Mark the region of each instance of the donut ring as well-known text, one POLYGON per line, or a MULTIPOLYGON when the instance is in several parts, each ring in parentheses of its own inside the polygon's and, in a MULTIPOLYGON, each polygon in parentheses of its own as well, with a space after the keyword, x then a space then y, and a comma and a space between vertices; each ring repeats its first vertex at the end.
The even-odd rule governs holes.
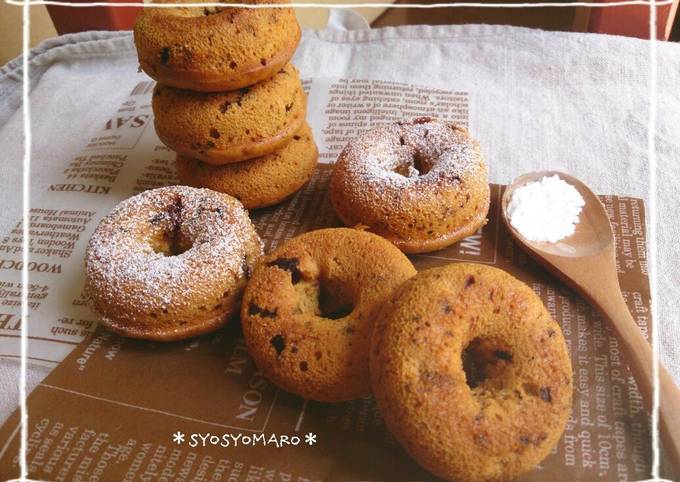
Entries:
POLYGON ((572 372, 569 354, 560 327, 551 317, 539 298, 528 286, 499 269, 477 264, 454 264, 423 271, 402 285, 385 307, 376 324, 372 342, 370 363, 373 393, 388 428, 408 453, 427 470, 447 480, 484 481, 509 480, 533 467, 546 457, 559 440, 570 413, 572 397, 572 372))
POLYGON ((222 326, 237 312, 243 288, 253 265, 262 252, 262 244, 246 212, 238 201, 227 195, 205 189, 171 186, 144 192, 122 202, 99 223, 88 244, 86 251, 86 292, 103 325, 110 330, 127 337, 164 341, 177 340, 206 333, 222 326))
POLYGON ((415 274, 415 269, 406 256, 384 239, 370 233, 346 228, 332 228, 308 232, 286 242, 258 263, 244 294, 241 312, 242 329, 248 350, 260 370, 279 387, 308 399, 330 402, 350 400, 369 394, 368 352, 374 320, 383 302, 399 284, 415 274))
POLYGON ((179 154, 217 165, 242 161, 269 154, 283 147, 301 127, 304 122, 306 111, 306 98, 297 70, 288 64, 273 77, 250 87, 237 91, 218 93, 205 93, 188 91, 157 84, 154 90, 152 101, 156 131, 161 141, 179 154))
POLYGON ((178 155, 176 163, 178 177, 181 183, 197 187, 203 187, 228 194, 241 201, 246 209, 256 209, 276 204, 290 197, 307 183, 311 177, 317 164, 318 150, 314 142, 310 127, 305 123, 302 129, 281 149, 271 154, 243 162, 216 166, 178 155))
MULTIPOLYGON (((164 0, 156 3, 177 3, 178 8, 144 8, 137 18, 134 29, 134 38, 141 68, 151 77, 160 83, 178 88, 206 92, 218 92, 237 89, 251 85, 271 77, 287 63, 293 55, 299 42, 301 31, 292 8, 204 8, 180 6, 184 2, 177 0, 164 0)), ((267 3, 288 3, 287 1, 275 0, 267 3)), ((261 0, 255 0, 248 3, 266 3, 261 0)))
POLYGON ((428 252, 444 248, 472 234, 485 224, 489 206, 489 190, 486 165, 480 153, 478 143, 471 138, 466 129, 453 123, 426 117, 420 117, 407 122, 399 122, 377 127, 363 133, 344 148, 335 164, 331 185, 331 201, 338 216, 346 226, 365 225, 371 231, 388 239, 403 251, 409 253, 428 252))

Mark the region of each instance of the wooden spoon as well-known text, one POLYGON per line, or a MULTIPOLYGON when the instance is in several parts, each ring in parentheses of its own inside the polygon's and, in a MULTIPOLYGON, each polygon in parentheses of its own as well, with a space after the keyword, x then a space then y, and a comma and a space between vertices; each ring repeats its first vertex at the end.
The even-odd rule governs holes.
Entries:
MULTIPOLYGON (((614 237, 608 215, 599 199, 585 184, 568 174, 552 171, 529 173, 520 177, 507 187, 502 198, 502 218, 515 241, 526 249, 529 254, 591 303, 607 318, 624 351, 647 408, 651 411, 653 396, 653 353, 650 345, 644 337, 630 313, 622 295, 617 277, 614 237), (574 234, 556 243, 529 241, 513 228, 508 217, 507 208, 515 189, 528 183, 552 175, 557 175, 578 190, 585 202, 574 234)), ((675 471, 680 474, 680 390, 664 367, 659 364, 659 426, 665 452, 675 471)))

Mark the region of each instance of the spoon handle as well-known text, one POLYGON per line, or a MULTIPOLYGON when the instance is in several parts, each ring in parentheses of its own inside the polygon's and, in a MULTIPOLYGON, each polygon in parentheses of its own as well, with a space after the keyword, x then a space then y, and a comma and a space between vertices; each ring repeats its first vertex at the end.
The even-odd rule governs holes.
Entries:
MULTIPOLYGON (((651 411, 654 384, 653 371, 653 352, 649 343, 645 338, 630 313, 621 293, 616 273, 610 269, 611 275, 607 276, 607 282, 587 283, 591 286, 582 286, 601 313, 610 320, 610 325, 619 341, 623 352, 627 354, 627 359, 647 408, 651 411)), ((659 427, 664 450, 674 470, 680 474, 680 390, 666 369, 659 362, 659 427)))

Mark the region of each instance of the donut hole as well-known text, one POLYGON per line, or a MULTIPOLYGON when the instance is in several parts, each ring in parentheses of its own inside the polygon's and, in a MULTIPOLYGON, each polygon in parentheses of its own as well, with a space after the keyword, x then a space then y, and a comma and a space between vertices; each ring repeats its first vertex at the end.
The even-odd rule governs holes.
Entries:
POLYGON ((155 253, 159 253, 166 257, 179 256, 192 248, 192 243, 180 236, 174 230, 170 230, 163 233, 152 241, 151 245, 155 253))
POLYGON ((415 150, 413 157, 413 166, 418 172, 420 176, 427 175, 425 174, 429 173, 433 166, 433 163, 431 159, 418 150, 415 150))
POLYGON ((336 320, 346 317, 353 311, 355 303, 353 293, 342 281, 322 276, 317 277, 319 278, 308 280, 303 279, 294 285, 298 298, 298 311, 302 313, 312 313, 316 316, 332 320, 336 320))
POLYGON ((511 368, 513 359, 512 354, 508 347, 493 338, 477 337, 472 340, 462 352, 462 362, 467 384, 471 389, 483 388, 494 389, 502 389, 509 378, 508 373, 511 368))
MULTIPOLYGON (((394 172, 405 177, 416 177, 423 176, 430 172, 433 167, 433 163, 431 159, 423 154, 422 152, 416 149, 411 158, 407 162, 403 162, 394 167, 393 172, 394 172)), ((402 136, 399 141, 403 145, 404 140, 402 136)))
POLYGON ((182 223, 182 202, 181 198, 177 198, 161 212, 152 216, 149 222, 154 227, 149 242, 154 252, 167 257, 177 256, 182 254, 192 248, 192 242, 186 235, 182 235, 181 227, 182 223))
POLYGON ((341 319, 347 316, 353 311, 354 307, 353 301, 347 290, 342 287, 340 283, 329 281, 331 280, 323 280, 319 285, 318 305, 319 316, 333 320, 341 319))

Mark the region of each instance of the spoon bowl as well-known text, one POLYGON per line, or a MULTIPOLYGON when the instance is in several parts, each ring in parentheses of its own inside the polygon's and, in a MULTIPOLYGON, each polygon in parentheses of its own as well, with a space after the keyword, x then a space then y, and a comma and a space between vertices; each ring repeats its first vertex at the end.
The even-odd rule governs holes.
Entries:
POLYGON ((511 234, 515 239, 522 238, 524 244, 530 246, 533 251, 545 253, 550 255, 568 257, 577 257, 590 256, 614 244, 614 239, 608 215, 604 206, 596 195, 584 184, 576 178, 567 174, 556 171, 543 171, 526 174, 518 178, 506 188, 501 201, 504 221, 511 234), (583 209, 579 216, 579 221, 573 234, 566 238, 554 243, 530 241, 522 237, 510 223, 507 214, 508 206, 516 189, 532 182, 538 181, 544 177, 549 177, 555 175, 565 181, 577 190, 585 202, 583 209))
MULTIPOLYGON (((604 315, 618 339, 648 410, 652 409, 654 388, 654 355, 651 347, 634 320, 629 311, 620 289, 617 272, 614 235, 606 209, 597 196, 583 183, 574 177, 561 172, 544 171, 526 174, 515 180, 505 191, 501 201, 502 218, 513 239, 535 259, 587 300, 604 315), (554 243, 530 241, 524 238, 511 224, 508 214, 508 207, 516 188, 554 174, 578 190, 585 202, 573 235, 554 243)), ((659 414, 659 428, 665 451, 672 466, 680 475, 680 390, 663 366, 658 364, 659 414)))

